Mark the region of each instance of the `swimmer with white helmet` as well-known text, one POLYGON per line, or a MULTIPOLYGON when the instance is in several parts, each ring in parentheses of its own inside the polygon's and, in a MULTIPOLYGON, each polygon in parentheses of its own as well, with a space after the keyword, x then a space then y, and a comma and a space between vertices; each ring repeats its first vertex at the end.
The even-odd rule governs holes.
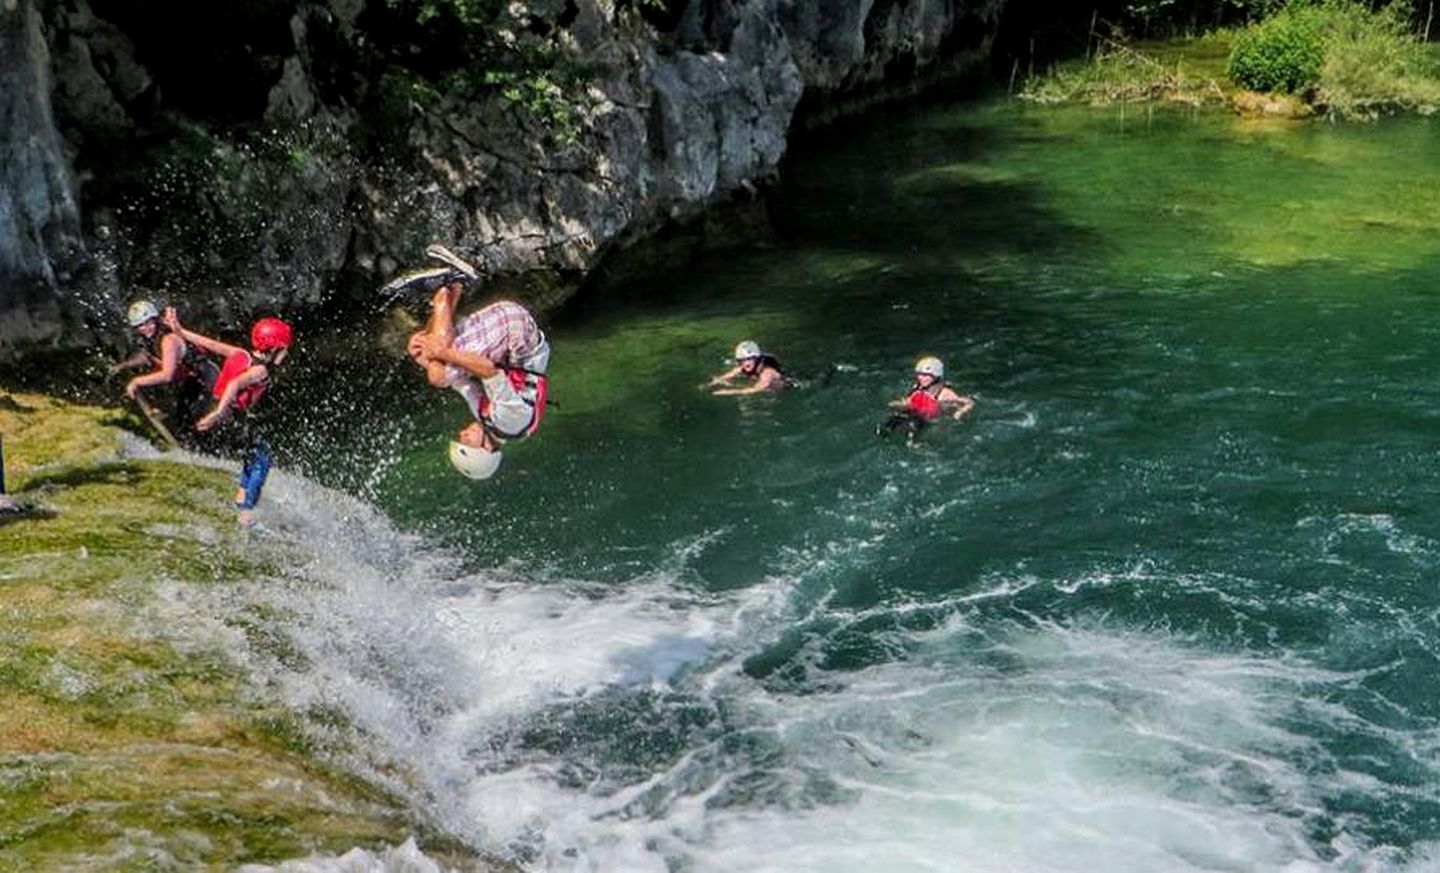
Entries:
POLYGON ((705 387, 718 389, 711 392, 716 395, 741 395, 783 390, 789 386, 789 381, 776 357, 764 353, 754 340, 746 340, 739 343, 734 350, 735 366, 711 379, 705 387), (731 383, 741 380, 750 384, 735 388, 731 383))
POLYGON ((914 366, 914 383, 906 397, 891 401, 890 406, 899 410, 876 429, 877 435, 885 436, 897 428, 905 427, 908 439, 912 440, 924 426, 947 414, 955 420, 961 419, 975 407, 974 398, 957 393, 944 379, 944 363, 934 356, 924 356, 914 366))

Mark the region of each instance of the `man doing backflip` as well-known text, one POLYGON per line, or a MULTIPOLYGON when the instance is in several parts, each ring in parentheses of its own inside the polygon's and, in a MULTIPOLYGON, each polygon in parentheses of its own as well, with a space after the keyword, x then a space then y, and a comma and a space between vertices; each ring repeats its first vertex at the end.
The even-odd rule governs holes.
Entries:
POLYGON ((424 370, 431 386, 453 388, 464 398, 475 421, 461 429, 449 446, 448 457, 457 470, 471 479, 487 479, 499 468, 503 443, 530 436, 538 427, 544 412, 548 390, 549 343, 527 308, 508 300, 496 301, 456 321, 455 312, 466 286, 479 276, 474 269, 441 247, 431 246, 431 256, 456 266, 452 269, 429 270, 403 277, 388 287, 435 287, 428 326, 410 337, 406 348, 413 361, 424 370))

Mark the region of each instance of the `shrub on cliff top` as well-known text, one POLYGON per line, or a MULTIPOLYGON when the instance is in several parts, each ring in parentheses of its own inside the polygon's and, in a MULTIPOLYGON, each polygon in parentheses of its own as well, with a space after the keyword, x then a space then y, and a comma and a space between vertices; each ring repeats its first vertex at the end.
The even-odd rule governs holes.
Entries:
POLYGON ((386 53, 395 65, 411 74, 410 93, 422 102, 448 94, 469 98, 497 95, 527 113, 562 143, 572 142, 576 136, 588 78, 582 62, 569 51, 558 33, 568 22, 571 13, 563 12, 557 17, 530 9, 525 3, 506 0, 386 0, 381 8, 386 19, 382 30, 386 53))

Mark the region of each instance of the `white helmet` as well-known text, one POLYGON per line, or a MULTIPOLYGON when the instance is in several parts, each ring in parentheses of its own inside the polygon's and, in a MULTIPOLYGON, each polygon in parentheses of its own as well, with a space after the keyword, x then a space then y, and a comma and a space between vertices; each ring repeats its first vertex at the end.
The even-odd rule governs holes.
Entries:
POLYGON ((740 361, 759 357, 763 354, 758 344, 752 340, 741 341, 735 348, 734 353, 735 360, 740 361))
POLYGON ((915 363, 914 371, 917 375, 922 374, 929 375, 937 379, 942 379, 944 376, 944 366, 941 360, 932 356, 927 356, 920 359, 915 363))
POLYGON ((160 317, 160 312, 154 303, 148 300, 140 300, 131 304, 127 313, 128 324, 132 327, 139 327, 147 322, 160 317))
POLYGON ((493 475, 501 464, 502 454, 498 451, 488 451, 484 449, 469 446, 454 440, 449 443, 448 458, 457 471, 469 478, 477 480, 487 479, 493 475))

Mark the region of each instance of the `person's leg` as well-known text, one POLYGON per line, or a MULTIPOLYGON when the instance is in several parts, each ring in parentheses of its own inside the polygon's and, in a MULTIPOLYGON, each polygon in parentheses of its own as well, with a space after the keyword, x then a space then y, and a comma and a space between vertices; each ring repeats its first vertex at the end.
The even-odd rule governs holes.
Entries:
POLYGON ((242 525, 253 524, 253 511, 259 500, 273 461, 268 443, 263 436, 256 436, 245 453, 239 480, 239 489, 236 496, 236 507, 239 512, 239 520, 242 525))
POLYGON ((453 344, 456 334, 454 323, 456 310, 462 289, 461 283, 452 283, 438 289, 432 299, 432 309, 426 332, 444 339, 447 346, 453 344))
POLYGON ((184 378, 175 384, 174 401, 171 414, 172 428, 178 435, 193 435, 193 423, 209 412, 211 396, 196 378, 184 378))

